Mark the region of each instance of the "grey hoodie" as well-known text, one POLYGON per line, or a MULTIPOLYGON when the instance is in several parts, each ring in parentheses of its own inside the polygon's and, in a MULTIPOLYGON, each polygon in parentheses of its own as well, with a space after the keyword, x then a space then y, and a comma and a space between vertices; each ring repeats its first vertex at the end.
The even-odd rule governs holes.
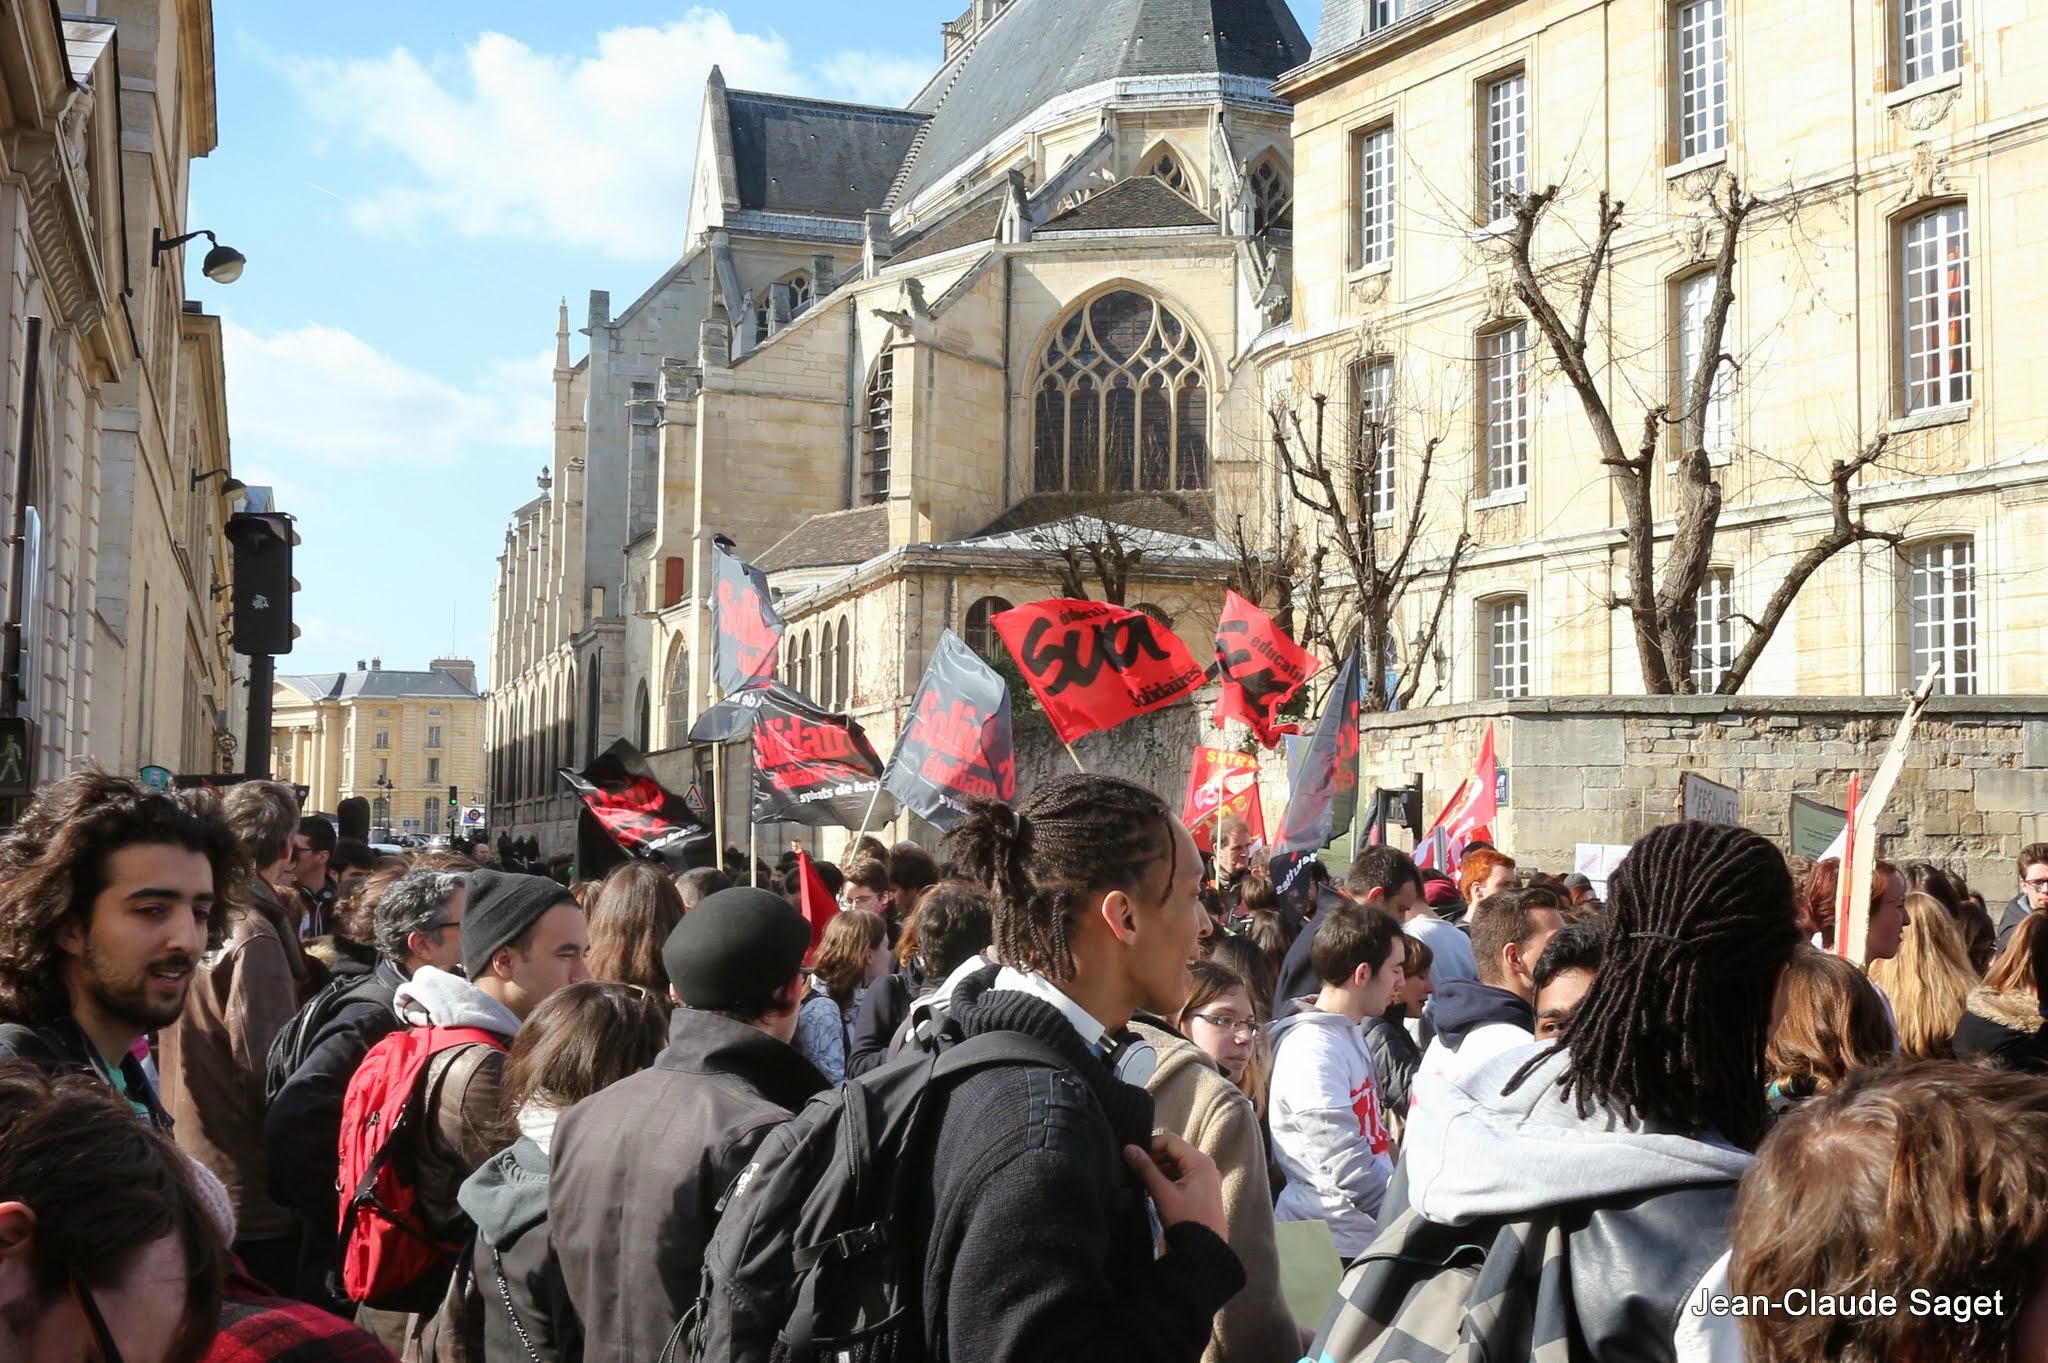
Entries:
POLYGON ((510 1038, 519 1032, 520 1019, 506 1006, 463 977, 432 967, 423 967, 394 991, 393 1011, 408 1027, 477 1028, 510 1038))
MULTIPOLYGON (((1491 1060, 1461 1079, 1419 1071, 1402 1153, 1410 1207, 1431 1221, 1458 1226, 1486 1217, 1515 1217, 1556 1206, 1620 1200, 1638 1194, 1729 1183, 1740 1179, 1753 1157, 1710 1132, 1696 1137, 1665 1132, 1598 1110, 1583 1118, 1556 1085, 1569 1057, 1563 1051, 1547 1056, 1511 1095, 1502 1091, 1510 1079, 1552 1042, 1522 1045, 1491 1060)), ((1739 1336, 1732 1318, 1696 1315, 1689 1309, 1703 1285, 1712 1294, 1727 1294, 1726 1230, 1702 1227, 1690 1250, 1719 1252, 1680 1303, 1673 1340, 1680 1360, 1741 1360, 1739 1336)))
POLYGON ((1360 1025, 1341 1015, 1311 1008, 1277 1021, 1271 1031, 1274 1055, 1269 1086, 1269 1122, 1275 1156, 1288 1181, 1274 1206, 1277 1221, 1322 1220, 1329 1224, 1340 1255, 1348 1259, 1364 1252, 1376 1235, 1381 1204, 1394 1169, 1393 1142, 1385 1121, 1373 1057, 1360 1025))

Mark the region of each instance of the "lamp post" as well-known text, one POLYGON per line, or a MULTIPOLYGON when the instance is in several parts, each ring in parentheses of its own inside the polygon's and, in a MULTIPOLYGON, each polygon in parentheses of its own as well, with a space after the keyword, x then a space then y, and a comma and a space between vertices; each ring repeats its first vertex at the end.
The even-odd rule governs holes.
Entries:
POLYGON ((387 833, 391 831, 390 815, 391 811, 390 795, 394 787, 387 775, 380 774, 373 784, 378 793, 376 804, 378 813, 376 825, 385 829, 387 833))

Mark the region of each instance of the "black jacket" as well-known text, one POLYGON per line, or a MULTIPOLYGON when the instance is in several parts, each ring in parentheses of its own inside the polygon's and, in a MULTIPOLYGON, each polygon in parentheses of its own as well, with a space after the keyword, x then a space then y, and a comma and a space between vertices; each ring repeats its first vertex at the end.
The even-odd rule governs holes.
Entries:
MULTIPOLYGON (((0 1019, 0 1059, 17 1058, 34 1061, 53 1073, 81 1072, 97 1075, 102 1073, 92 1054, 91 1043, 75 1020, 69 1014, 42 1025, 11 1024, 0 1019)), ((132 1104, 141 1104, 155 1129, 169 1134, 173 1125, 140 1063, 132 1054, 123 1057, 120 1068, 125 1095, 132 1104)))
POLYGON ((823 1076, 789 1044, 719 1014, 679 1008, 671 1019, 669 1044, 652 1066, 583 1101, 562 1115, 553 1144, 548 1208, 551 1240, 576 1312, 583 1324, 585 1356, 595 1363, 646 1363, 658 1355, 673 1327, 698 1296, 704 1252, 716 1227, 716 1207, 769 1132, 826 1086, 823 1076))
POLYGON ((1412 1081, 1421 1059, 1421 1051, 1401 1020, 1382 1016, 1367 1017, 1362 1025, 1366 1042, 1373 1061, 1385 1111, 1405 1116, 1408 1108, 1412 1081))
POLYGON ((473 1260, 475 1290, 481 1302, 483 1359, 520 1363, 578 1363, 584 1357, 582 1327, 569 1300, 561 1267, 552 1250, 548 1221, 549 1159, 533 1141, 523 1138, 487 1162, 463 1185, 458 1201, 479 1227, 473 1260))
POLYGON ((1467 1035, 1480 1027, 1496 1024, 1512 1025, 1532 1035, 1536 1024, 1533 1004, 1510 991, 1473 980, 1454 980, 1447 982, 1432 995, 1432 1017, 1437 1037, 1451 1050, 1458 1050, 1467 1035))
POLYGON ((1120 1154, 1124 1145, 1149 1145, 1153 1123, 1151 1096, 1116 1079, 1056 1008, 1028 995, 990 989, 998 971, 994 967, 961 983, 950 1012, 969 1036, 1002 1029, 1026 1033, 1060 1050, 1072 1068, 1000 1067, 976 1072, 945 1094, 932 1167, 922 1305, 928 1350, 936 1363, 1049 1362, 1194 1363, 1208 1345, 1214 1315, 1245 1283, 1243 1268, 1223 1240, 1207 1228, 1185 1222, 1164 1231, 1165 1252, 1156 1258, 1146 1196, 1120 1154))
POLYGON ((2043 1025, 2042 1005, 2031 996, 2021 992, 1998 993, 1985 986, 1972 990, 1951 1042, 1956 1059, 1963 1061, 1988 1060, 2006 1068, 2048 1073, 2048 1028, 2043 1025))
POLYGON ((1998 922, 1996 944, 1998 951, 2003 952, 2020 925, 2024 922, 2031 910, 2027 894, 2023 891, 2007 904, 1998 922))
POLYGON ((298 1296, 321 1304, 338 1305, 328 1282, 338 1268, 338 1149, 345 1089, 375 1043, 403 1027, 393 1008, 394 991, 406 978, 392 963, 382 961, 350 993, 311 1040, 302 1063, 272 1101, 265 1117, 264 1132, 272 1198, 301 1215, 306 1233, 301 1237, 298 1296))
POLYGON ((1315 927, 1323 910, 1350 902, 1338 891, 1326 885, 1314 886, 1319 906, 1318 916, 1302 922, 1283 960, 1275 993, 1274 1017, 1285 1017, 1297 1011, 1296 1000, 1318 994, 1321 986, 1312 964, 1312 946, 1315 927))
POLYGON ((908 972, 899 972, 884 977, 866 991, 855 1022, 852 1047, 847 1059, 846 1074, 851 1078, 878 1068, 888 1060, 892 1040, 907 1017, 917 993, 908 972))

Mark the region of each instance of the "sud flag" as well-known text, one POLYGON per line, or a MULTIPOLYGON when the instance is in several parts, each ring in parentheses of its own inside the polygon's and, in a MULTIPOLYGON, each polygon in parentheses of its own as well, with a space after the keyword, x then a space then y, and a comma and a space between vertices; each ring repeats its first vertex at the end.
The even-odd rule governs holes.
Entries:
POLYGON ((1280 830, 1273 844, 1275 853, 1321 850, 1350 829, 1357 803, 1360 693, 1359 689, 1360 653, 1355 647, 1343 664, 1293 786, 1280 830))
POLYGON ((719 544, 714 543, 712 620, 715 643, 715 681, 721 693, 728 696, 771 678, 776 668, 778 647, 784 631, 784 623, 774 608, 764 574, 719 544))
POLYGON ((1010 696, 1005 681, 949 629, 943 633, 912 704, 910 719, 899 737, 882 777, 882 786, 922 819, 949 831, 963 818, 967 800, 977 798, 1008 802, 1016 797, 1016 781, 1010 696))
POLYGON ((1490 823, 1498 812, 1494 725, 1488 724, 1473 774, 1455 790, 1437 819, 1418 845, 1415 859, 1418 865, 1455 875, 1468 843, 1490 835, 1490 823))
POLYGON ((1142 612, 1088 600, 1052 599, 1020 606, 995 615, 991 621, 1039 699, 1059 738, 1066 743, 1168 706, 1199 689, 1206 673, 1177 636, 1142 612))
MULTIPOLYGON (((631 856, 675 861, 690 851, 702 851, 711 865, 717 860, 709 800, 696 789, 681 797, 669 791, 655 779, 638 748, 621 738, 579 772, 563 767, 558 774, 577 792, 590 816, 616 846, 631 856)), ((586 877, 599 869, 580 854, 579 869, 586 877)))
POLYGON ((1213 722, 1221 728, 1227 719, 1237 719, 1250 727, 1261 746, 1272 750, 1285 735, 1300 733, 1298 725, 1278 723, 1278 712, 1322 666, 1320 660, 1289 638, 1264 611, 1234 591, 1228 591, 1214 646, 1222 688, 1213 711, 1213 722))
POLYGON ((1199 746, 1194 750, 1181 820, 1190 830, 1199 849, 1212 852, 1215 829, 1223 818, 1245 818, 1257 843, 1264 843, 1266 835, 1258 789, 1259 764, 1255 755, 1199 746))

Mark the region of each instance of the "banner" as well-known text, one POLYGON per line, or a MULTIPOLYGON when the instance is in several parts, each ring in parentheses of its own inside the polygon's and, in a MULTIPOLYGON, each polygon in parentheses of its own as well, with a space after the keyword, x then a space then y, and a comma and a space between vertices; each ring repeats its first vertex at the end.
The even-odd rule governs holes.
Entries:
POLYGON ((1272 750, 1286 734, 1299 734, 1299 725, 1278 723, 1278 712, 1320 668, 1321 661, 1293 641, 1259 608, 1235 592, 1229 590, 1216 634, 1215 651, 1222 688, 1211 718, 1219 729, 1229 719, 1237 719, 1250 727, 1261 746, 1272 750))
POLYGON ((1274 852, 1311 852, 1327 846, 1350 829, 1357 803, 1360 694, 1359 688, 1360 654, 1355 647, 1341 668, 1290 796, 1280 829, 1274 841, 1274 852))
POLYGON ((943 634, 912 704, 910 719, 898 740, 882 778, 883 787, 916 814, 945 831, 956 826, 965 812, 965 800, 979 798, 1010 802, 1016 797, 1016 781, 1010 697, 1003 679, 949 629, 943 634))
POLYGON ((776 668, 778 648, 785 624, 775 610, 764 574, 719 544, 714 544, 712 622, 715 644, 715 682, 722 695, 730 695, 771 678, 776 668))
MULTIPOLYGON (((754 776, 752 810, 755 822, 792 822, 815 826, 859 827, 879 791, 883 764, 860 726, 848 716, 826 712, 790 689, 779 685, 765 689, 753 725, 754 776)), ((895 816, 894 803, 886 800, 877 805, 877 818, 884 823, 895 816)))
POLYGON ((813 964, 827 927, 841 910, 807 852, 799 846, 796 853, 799 876, 800 910, 811 928, 811 942, 805 958, 805 965, 813 964))
POLYGON ((1259 764, 1255 755, 1199 746, 1194 750, 1181 819, 1191 832, 1200 851, 1212 852, 1217 824, 1224 818, 1242 818, 1249 824, 1256 844, 1265 842, 1266 832, 1258 788, 1259 764))
MULTIPOLYGON (((588 764, 581 774, 563 767, 558 774, 581 796, 586 811, 613 843, 636 858, 660 857, 676 865, 691 852, 700 855, 707 866, 717 862, 709 795, 692 789, 693 799, 668 791, 654 778, 637 746, 621 738, 588 764)), ((579 838, 579 873, 589 874, 589 853, 602 849, 583 848, 579 838)))
POLYGON ((1066 743, 1171 705, 1201 687, 1207 675, 1178 637, 1144 613, 1086 600, 1054 599, 1023 605, 995 615, 991 621, 1040 701, 1059 738, 1066 743))
POLYGON ((1495 754, 1495 727, 1489 722, 1473 774, 1458 786, 1417 848, 1416 865, 1455 875, 1468 843, 1490 835, 1490 823, 1498 815, 1498 770, 1495 754))

